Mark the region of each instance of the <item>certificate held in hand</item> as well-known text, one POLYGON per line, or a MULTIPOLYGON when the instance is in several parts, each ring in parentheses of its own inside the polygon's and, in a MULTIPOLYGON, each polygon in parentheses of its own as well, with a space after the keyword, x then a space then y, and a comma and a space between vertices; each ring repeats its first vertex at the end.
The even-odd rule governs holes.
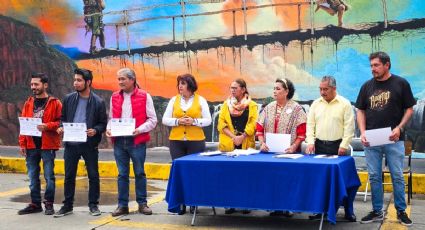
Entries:
POLYGON ((133 118, 115 118, 111 119, 111 136, 115 137, 118 136, 133 136, 133 133, 135 129, 135 119, 133 118))
POLYGON ((63 123, 63 127, 64 131, 63 140, 65 142, 86 142, 87 140, 87 132, 86 134, 87 128, 86 123, 63 123))
POLYGON ((268 133, 266 133, 266 134, 266 144, 268 147, 270 152, 285 152, 286 149, 290 147, 291 135, 289 134, 268 133))
POLYGON ((31 136, 36 136, 40 137, 42 136, 42 132, 40 132, 37 128, 37 126, 42 124, 42 122, 41 118, 35 118, 23 117, 19 117, 20 129, 20 135, 31 136))

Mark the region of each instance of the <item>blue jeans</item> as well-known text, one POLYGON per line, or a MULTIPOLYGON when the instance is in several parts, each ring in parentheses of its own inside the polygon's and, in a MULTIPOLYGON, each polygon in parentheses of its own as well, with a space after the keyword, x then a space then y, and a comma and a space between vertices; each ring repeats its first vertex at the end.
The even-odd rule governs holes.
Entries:
POLYGON ((118 207, 128 207, 129 197, 129 181, 130 159, 132 160, 133 164, 133 169, 135 177, 136 200, 139 205, 147 202, 147 183, 146 176, 144 168, 144 164, 146 155, 146 144, 144 143, 134 145, 134 137, 116 137, 114 145, 114 154, 119 173, 118 178, 118 207))
POLYGON ((88 207, 97 206, 99 202, 100 190, 100 184, 98 168, 98 149, 90 146, 86 143, 82 143, 77 145, 72 145, 66 144, 64 153, 65 167, 65 177, 64 194, 65 200, 63 201, 64 205, 72 209, 74 200, 77 169, 80 158, 83 157, 85 164, 89 180, 88 207))
POLYGON ((54 150, 28 149, 27 148, 26 165, 30 182, 30 194, 32 203, 39 205, 41 205, 41 198, 40 173, 40 164, 41 158, 43 161, 44 176, 46 183, 46 187, 44 195, 45 202, 54 202, 55 190, 54 160, 56 155, 54 150))
POLYGON ((404 160, 405 154, 404 141, 395 142, 397 143, 365 148, 365 153, 370 182, 371 186, 373 211, 377 212, 381 212, 383 208, 383 199, 382 170, 382 163, 384 154, 390 171, 393 189, 395 207, 397 211, 403 211, 406 209, 405 192, 405 183, 403 175, 404 160))

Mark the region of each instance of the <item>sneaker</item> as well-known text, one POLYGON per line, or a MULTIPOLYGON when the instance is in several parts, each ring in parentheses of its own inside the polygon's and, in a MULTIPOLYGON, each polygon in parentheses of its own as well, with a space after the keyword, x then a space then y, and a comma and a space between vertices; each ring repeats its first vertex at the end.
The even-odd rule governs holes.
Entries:
POLYGON ((73 209, 72 207, 62 206, 60 210, 54 214, 55 219, 56 218, 65 216, 73 213, 73 209))
POLYGON ((53 215, 55 213, 54 210, 53 202, 44 202, 45 206, 45 210, 44 214, 47 215, 53 215))
POLYGON ((124 215, 130 214, 129 213, 129 208, 127 207, 117 207, 117 209, 111 214, 113 218, 114 217, 124 215))
POLYGON ((379 212, 371 211, 370 213, 361 219, 360 223, 364 224, 367 223, 382 221, 384 220, 384 214, 383 212, 379 212))
MULTIPOLYGON (((321 220, 322 216, 323 215, 319 213, 319 214, 310 215, 309 218, 309 220, 321 220)), ((325 221, 327 218, 327 214, 323 214, 325 215, 323 217, 325 221)))
POLYGON ((408 216, 405 211, 401 211, 397 213, 397 217, 399 221, 402 225, 409 226, 411 226, 413 224, 411 220, 408 216))
POLYGON ((90 215, 94 216, 98 216, 102 214, 101 213, 97 205, 95 205, 90 207, 89 206, 90 214, 90 215))
POLYGON ((18 211, 18 215, 22 215, 36 213, 42 212, 43 210, 41 206, 42 205, 33 204, 35 203, 29 203, 31 204, 27 204, 29 205, 23 209, 22 209, 18 211))
POLYGON ((138 209, 139 213, 146 215, 152 215, 152 210, 148 207, 146 203, 141 203, 143 204, 139 205, 138 209))

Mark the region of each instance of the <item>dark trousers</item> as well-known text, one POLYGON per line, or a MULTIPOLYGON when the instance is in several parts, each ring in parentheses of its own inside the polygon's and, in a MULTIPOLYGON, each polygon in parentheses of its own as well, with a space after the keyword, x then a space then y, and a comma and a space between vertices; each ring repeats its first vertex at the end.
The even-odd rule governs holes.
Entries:
POLYGON ((55 157, 56 155, 54 150, 28 149, 27 148, 26 164, 30 181, 30 194, 32 203, 39 205, 41 205, 41 197, 40 174, 40 161, 43 160, 44 177, 46 182, 46 187, 44 195, 44 201, 54 203, 55 191, 55 186, 54 163, 55 157))
POLYGON ((205 150, 205 140, 199 141, 182 141, 170 140, 170 145, 169 147, 172 160, 191 154, 196 153, 204 152, 205 150))
POLYGON ((88 205, 89 207, 98 205, 99 198, 100 194, 100 185, 98 167, 98 149, 90 146, 86 143, 75 145, 67 144, 65 148, 64 154, 65 166, 65 178, 64 193, 65 199, 63 202, 65 206, 72 208, 73 206, 75 191, 76 178, 78 163, 81 157, 84 159, 87 172, 89 180, 89 191, 88 198, 89 202, 88 205))
POLYGON ((324 141, 317 139, 316 138, 315 145, 315 154, 321 154, 334 155, 338 155, 338 151, 340 144, 342 141, 342 139, 337 140, 333 141, 324 141))

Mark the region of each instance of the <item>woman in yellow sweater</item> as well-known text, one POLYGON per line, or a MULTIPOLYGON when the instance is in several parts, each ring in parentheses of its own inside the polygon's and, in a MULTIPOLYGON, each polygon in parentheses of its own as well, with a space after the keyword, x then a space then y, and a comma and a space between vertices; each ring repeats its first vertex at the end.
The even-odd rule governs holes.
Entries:
MULTIPOLYGON (((230 89, 231 95, 223 104, 220 111, 217 129, 219 133, 219 150, 224 152, 231 151, 235 149, 242 149, 255 148, 255 129, 258 115, 256 102, 252 101, 248 93, 246 82, 242 79, 237 79, 231 83, 230 89)), ((236 211, 234 208, 224 210, 226 214, 230 214, 236 211)), ((250 212, 247 210, 243 210, 244 215, 245 214, 250 212)))

